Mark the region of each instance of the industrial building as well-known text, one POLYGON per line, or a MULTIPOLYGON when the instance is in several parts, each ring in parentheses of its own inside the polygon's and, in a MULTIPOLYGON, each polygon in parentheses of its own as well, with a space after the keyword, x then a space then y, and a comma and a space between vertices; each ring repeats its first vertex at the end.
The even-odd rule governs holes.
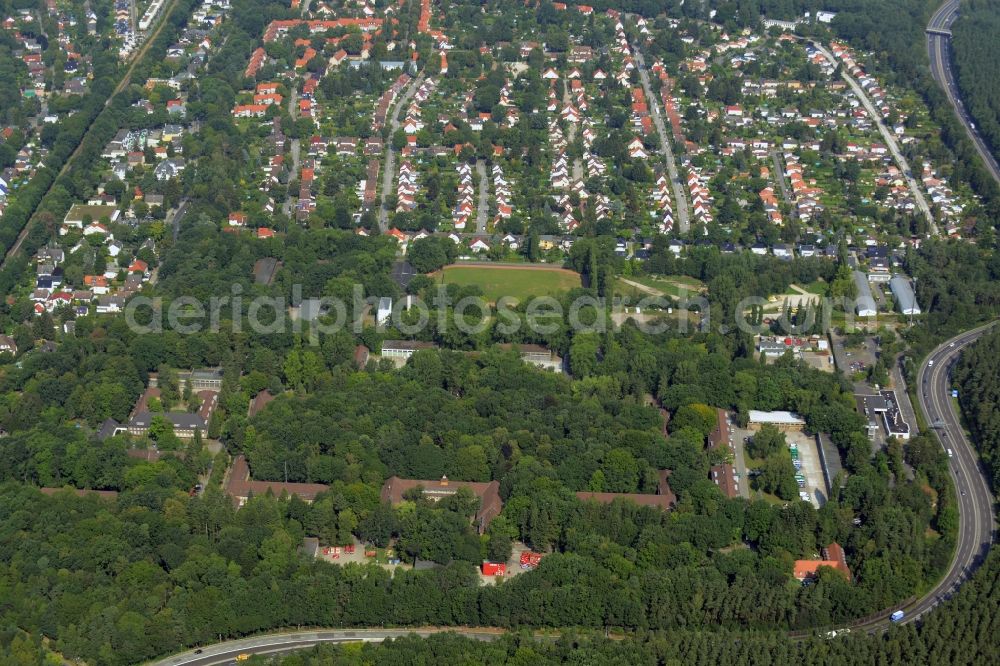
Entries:
POLYGON ((750 409, 749 416, 748 428, 755 430, 764 425, 772 425, 782 431, 801 430, 806 425, 805 421, 797 414, 787 411, 764 411, 750 409))
POLYGON ((921 314, 921 310, 917 302, 910 280, 901 275, 894 275, 890 281, 890 288, 896 300, 897 305, 901 313, 905 315, 917 315, 921 314))
POLYGON ((866 275, 862 271, 854 270, 853 277, 857 292, 855 307, 856 314, 860 317, 873 317, 877 315, 877 306, 874 298, 866 275))

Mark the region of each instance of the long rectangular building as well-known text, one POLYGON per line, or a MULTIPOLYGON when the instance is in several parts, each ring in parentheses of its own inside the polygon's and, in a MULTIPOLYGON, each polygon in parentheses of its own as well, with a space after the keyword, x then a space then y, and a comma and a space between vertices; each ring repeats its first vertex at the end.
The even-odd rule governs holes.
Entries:
POLYGON ((921 314, 921 310, 917 302, 910 280, 901 275, 894 275, 890 281, 890 288, 896 300, 900 312, 905 315, 917 315, 921 314))
POLYGON ((591 501, 601 504, 609 504, 619 499, 631 502, 639 506, 646 506, 669 510, 676 504, 676 498, 669 485, 670 470, 659 470, 658 475, 658 485, 656 494, 630 493, 591 492, 586 491, 574 493, 579 500, 585 502, 591 501))
POLYGON ((225 491, 233 500, 237 507, 243 506, 251 496, 260 496, 270 493, 279 498, 284 494, 296 496, 307 503, 311 503, 317 495, 328 490, 329 486, 317 483, 278 482, 270 481, 258 481, 252 480, 249 466, 244 456, 240 455, 235 458, 226 483, 225 491))
POLYGON ((853 277, 857 292, 856 298, 855 309, 856 314, 860 317, 875 317, 877 314, 877 305, 874 298, 866 275, 862 271, 854 270, 853 277))

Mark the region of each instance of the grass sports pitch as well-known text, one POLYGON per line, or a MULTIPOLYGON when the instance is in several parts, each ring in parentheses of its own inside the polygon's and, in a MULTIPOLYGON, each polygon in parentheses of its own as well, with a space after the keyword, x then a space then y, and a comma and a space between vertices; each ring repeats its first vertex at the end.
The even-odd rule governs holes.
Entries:
POLYGON ((581 286, 581 279, 579 274, 566 269, 533 265, 522 266, 472 265, 452 265, 444 268, 442 273, 436 276, 445 283, 479 286, 486 298, 493 302, 506 295, 520 300, 532 297, 551 295, 581 286))

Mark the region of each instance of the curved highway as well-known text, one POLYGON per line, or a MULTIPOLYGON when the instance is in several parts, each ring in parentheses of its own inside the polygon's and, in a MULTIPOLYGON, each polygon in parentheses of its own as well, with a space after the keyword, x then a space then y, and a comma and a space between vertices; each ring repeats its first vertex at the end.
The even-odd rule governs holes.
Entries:
MULTIPOLYGON (((951 597, 962 583, 982 564, 993 541, 994 526, 993 501, 986 475, 980 465, 978 456, 962 427, 959 415, 951 397, 951 371, 963 350, 997 323, 993 322, 947 340, 932 351, 920 367, 917 380, 919 403, 928 425, 937 438, 945 452, 949 452, 949 467, 958 501, 959 523, 956 548, 947 571, 933 588, 922 597, 899 608, 906 613, 900 624, 916 621, 939 604, 951 597)), ((890 626, 889 612, 885 611, 873 619, 857 623, 849 627, 874 633, 890 626)))
POLYGON ((925 360, 918 373, 918 399, 927 422, 945 450, 949 453, 949 467, 956 489, 959 512, 959 532, 955 552, 947 573, 930 593, 907 609, 908 619, 915 619, 948 596, 983 562, 992 543, 994 530, 993 499, 985 473, 981 467, 977 453, 966 435, 951 396, 951 372, 963 349, 974 342, 995 324, 991 323, 955 337, 936 348, 925 360))
POLYGON ((438 633, 453 632, 468 638, 479 640, 494 640, 502 635, 503 631, 484 628, 453 627, 447 628, 377 629, 358 629, 316 630, 290 633, 270 634, 224 642, 189 651, 150 663, 149 666, 217 666, 237 664, 240 655, 256 655, 273 656, 310 648, 323 643, 368 642, 382 642, 387 639, 398 638, 410 635, 425 637, 438 633))
POLYGON ((975 127, 974 122, 961 100, 954 72, 951 64, 950 35, 930 31, 937 30, 950 32, 951 26, 957 18, 960 4, 959 0, 947 0, 932 16, 928 24, 926 34, 931 74, 945 92, 965 130, 995 180, 1000 183, 1000 166, 975 127))

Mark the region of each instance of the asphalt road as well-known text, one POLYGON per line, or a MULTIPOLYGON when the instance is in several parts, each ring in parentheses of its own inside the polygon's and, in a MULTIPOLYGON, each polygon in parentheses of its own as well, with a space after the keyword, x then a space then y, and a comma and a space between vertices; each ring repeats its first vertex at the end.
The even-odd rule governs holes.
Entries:
POLYGON ((179 236, 180 225, 187 212, 189 201, 186 197, 179 203, 178 207, 171 217, 172 237, 175 242, 176 242, 179 236))
MULTIPOLYGON (((949 467, 956 489, 959 508, 959 531, 955 554, 946 573, 934 588, 924 596, 903 609, 906 614, 903 622, 912 622, 952 595, 958 588, 984 560, 993 542, 994 527, 993 500, 986 477, 975 450, 965 435, 956 409, 951 400, 950 372, 963 349, 972 343, 994 324, 990 324, 959 335, 937 347, 925 360, 918 373, 918 399, 929 426, 936 423, 940 426, 932 429, 944 449, 952 451, 949 467)), ((889 624, 884 618, 870 625, 872 629, 889 624)))
POLYGON ((379 224, 381 232, 385 233, 388 229, 388 210, 386 206, 386 200, 388 196, 394 189, 395 173, 395 152, 392 146, 392 137, 400 126, 399 116, 402 110, 407 106, 424 79, 424 74, 420 73, 404 88, 391 112, 389 119, 389 129, 388 138, 385 143, 385 160, 382 175, 383 179, 379 212, 379 224))
MULTIPOLYGON (((785 202, 791 205, 795 204, 788 190, 787 179, 781 157, 776 149, 771 149, 770 154, 775 170, 775 179, 779 186, 782 198, 785 202)), ((793 216, 797 213, 793 206, 792 211, 793 216)))
POLYGON ((892 383, 892 387, 896 392, 897 402, 903 418, 911 427, 911 432, 915 432, 918 424, 913 406, 907 391, 907 385, 903 376, 900 356, 896 358, 890 367, 890 375, 892 383))
POLYGON ((488 196, 489 192, 489 183, 487 175, 486 163, 483 159, 478 159, 475 166, 479 179, 479 193, 476 215, 476 223, 477 233, 482 234, 487 234, 487 229, 489 206, 488 196))
POLYGON ((426 637, 436 633, 453 632, 477 640, 494 640, 504 633, 498 630, 463 628, 443 628, 404 629, 399 630, 385 629, 325 630, 265 635, 252 638, 234 640, 205 647, 198 654, 193 650, 150 663, 149 666, 218 666, 238 663, 237 656, 244 654, 275 655, 309 648, 322 643, 367 642, 381 642, 388 639, 412 635, 426 637))
POLYGON ((651 86, 643 57, 639 49, 635 46, 634 54, 641 82, 646 94, 648 107, 661 144, 661 152, 664 158, 672 185, 676 207, 676 211, 679 231, 683 233, 687 232, 690 227, 687 202, 675 162, 670 142, 671 138, 667 131, 659 109, 660 103, 651 86))
MULTIPOLYGON (((931 74, 945 92, 957 115, 989 171, 997 182, 1000 182, 1000 166, 976 128, 973 127, 973 120, 967 111, 960 97, 954 71, 951 64, 950 37, 938 34, 926 33, 931 74)), ((938 8, 928 23, 928 29, 940 29, 949 30, 957 17, 960 4, 959 0, 948 0, 938 8)))

